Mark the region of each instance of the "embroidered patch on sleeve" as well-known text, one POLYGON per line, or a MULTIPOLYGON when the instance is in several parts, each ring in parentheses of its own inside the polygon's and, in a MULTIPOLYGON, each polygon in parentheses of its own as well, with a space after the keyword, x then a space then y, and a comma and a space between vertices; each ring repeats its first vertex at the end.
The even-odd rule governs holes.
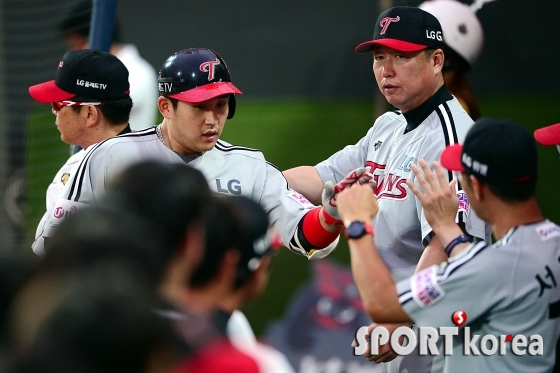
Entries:
POLYGON ((445 294, 444 290, 438 285, 437 279, 438 267, 434 265, 419 272, 413 275, 410 280, 411 291, 413 298, 421 309, 440 300, 445 294))
POLYGON ((288 197, 294 200, 299 203, 302 207, 307 208, 312 208, 316 206, 309 201, 308 201, 306 197, 295 191, 290 189, 288 192, 288 197))
POLYGON ((551 222, 546 222, 542 224, 540 224, 536 227, 536 231, 542 241, 545 241, 554 237, 556 237, 560 236, 560 228, 553 223, 551 222))
POLYGON ((457 192, 457 196, 459 200, 458 212, 464 212, 468 217, 470 210, 470 204, 466 194, 463 190, 461 190, 457 192))

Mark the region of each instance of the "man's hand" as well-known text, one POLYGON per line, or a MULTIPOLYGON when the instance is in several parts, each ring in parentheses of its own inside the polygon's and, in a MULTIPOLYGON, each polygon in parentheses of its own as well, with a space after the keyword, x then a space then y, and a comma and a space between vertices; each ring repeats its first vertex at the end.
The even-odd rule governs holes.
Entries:
POLYGON ((341 192, 338 198, 338 211, 342 220, 346 224, 356 220, 370 222, 378 212, 378 205, 370 183, 366 185, 355 185, 341 192))
POLYGON ((456 226, 455 219, 457 212, 459 203, 455 189, 456 179, 449 182, 439 162, 434 161, 432 164, 435 172, 430 169, 428 164, 423 158, 418 161, 421 169, 413 163, 412 169, 423 191, 421 191, 410 179, 406 182, 408 186, 418 198, 422 205, 426 219, 436 234, 439 227, 451 227, 456 226))
POLYGON ((366 172, 366 167, 360 167, 353 171, 338 183, 334 185, 331 181, 325 183, 322 195, 322 204, 325 213, 329 215, 332 219, 325 217, 327 221, 337 220, 335 222, 329 224, 336 224, 341 225, 341 219, 337 210, 337 199, 340 192, 355 184, 369 184, 372 178, 371 174, 366 172))

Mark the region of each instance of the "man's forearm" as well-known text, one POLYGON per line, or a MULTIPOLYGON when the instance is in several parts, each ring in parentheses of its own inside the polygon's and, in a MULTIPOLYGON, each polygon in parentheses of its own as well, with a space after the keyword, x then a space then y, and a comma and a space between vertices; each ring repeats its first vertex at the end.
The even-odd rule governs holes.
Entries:
POLYGON ((323 182, 316 170, 314 166, 300 166, 283 171, 283 175, 287 179, 289 187, 303 195, 312 203, 316 205, 321 205, 321 195, 324 183, 323 182))
POLYGON ((358 289, 365 309, 371 319, 378 323, 387 323, 410 322, 412 321, 403 310, 399 301, 395 284, 390 272, 378 253, 373 242, 373 238, 369 234, 360 238, 348 240, 351 257, 351 264, 354 280, 358 289))

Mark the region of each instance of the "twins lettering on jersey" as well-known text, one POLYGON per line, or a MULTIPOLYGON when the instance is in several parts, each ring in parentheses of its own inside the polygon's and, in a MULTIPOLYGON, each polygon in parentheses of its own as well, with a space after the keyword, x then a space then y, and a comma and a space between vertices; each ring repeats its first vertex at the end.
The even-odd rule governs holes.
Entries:
POLYGON ((401 158, 396 173, 385 173, 386 165, 376 163, 372 161, 367 161, 366 165, 373 176, 372 180, 375 182, 376 186, 374 192, 378 199, 384 198, 397 199, 403 199, 407 198, 408 192, 406 185, 407 178, 397 172, 400 171, 407 176, 411 173, 411 164, 414 163, 415 157, 404 154, 401 158))

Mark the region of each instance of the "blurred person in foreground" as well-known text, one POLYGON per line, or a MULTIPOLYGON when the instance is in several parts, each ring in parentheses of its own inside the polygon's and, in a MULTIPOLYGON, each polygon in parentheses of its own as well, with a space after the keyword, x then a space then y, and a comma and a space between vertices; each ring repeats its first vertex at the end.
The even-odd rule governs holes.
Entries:
MULTIPOLYGON (((441 164, 449 171, 457 172, 473 209, 491 225, 497 241, 493 244, 485 242, 473 242, 454 221, 460 202, 455 193, 455 181, 449 182, 440 164, 434 161, 434 173, 424 159, 412 168, 420 186, 408 179, 407 184, 420 200, 428 220, 443 244, 442 254, 450 257, 448 261, 427 268, 396 284, 380 257, 371 237, 375 234, 372 229, 360 237, 354 236, 349 239, 352 270, 366 310, 372 319, 381 322, 414 322, 420 343, 426 343, 426 326, 443 333, 441 327, 459 327, 449 333, 451 345, 446 342, 445 372, 550 372, 554 366, 555 348, 560 332, 560 290, 555 283, 560 276, 560 227, 543 217, 535 197, 538 166, 536 145, 530 133, 518 124, 502 119, 484 118, 477 121, 468 133, 463 143, 447 147, 441 156, 441 164)), ((368 187, 354 186, 339 194, 338 209, 350 234, 356 224, 367 224, 377 212, 378 206, 368 187)), ((369 329, 363 335, 358 331, 357 343, 366 357, 371 356, 366 335, 371 333, 373 339, 379 330, 369 329)), ((430 347, 428 354, 438 354, 437 350, 430 347)))
POLYGON ((279 246, 278 238, 270 226, 268 216, 257 202, 242 196, 224 196, 210 192, 204 178, 200 172, 184 165, 168 164, 152 161, 141 162, 126 169, 109 187, 100 205, 123 205, 126 210, 147 218, 158 226, 164 226, 167 232, 175 232, 170 236, 183 237, 183 241, 170 245, 162 277, 158 283, 158 292, 167 303, 157 310, 157 314, 169 321, 182 337, 191 351, 197 351, 229 338, 236 347, 251 354, 256 354, 261 365, 271 372, 290 372, 291 368, 280 353, 257 342, 252 331, 238 308, 259 295, 266 286, 273 249, 279 246), (201 219, 190 224, 177 217, 188 216, 194 205, 202 208, 201 219))
POLYGON ((153 288, 154 279, 160 276, 149 263, 162 263, 162 238, 150 222, 122 210, 99 207, 78 212, 66 219, 54 236, 52 250, 47 253, 35 275, 19 291, 12 305, 8 324, 10 332, 11 351, 16 363, 11 371, 20 373, 33 372, 158 372, 167 370, 184 356, 181 343, 173 329, 152 311, 162 303, 153 288))

